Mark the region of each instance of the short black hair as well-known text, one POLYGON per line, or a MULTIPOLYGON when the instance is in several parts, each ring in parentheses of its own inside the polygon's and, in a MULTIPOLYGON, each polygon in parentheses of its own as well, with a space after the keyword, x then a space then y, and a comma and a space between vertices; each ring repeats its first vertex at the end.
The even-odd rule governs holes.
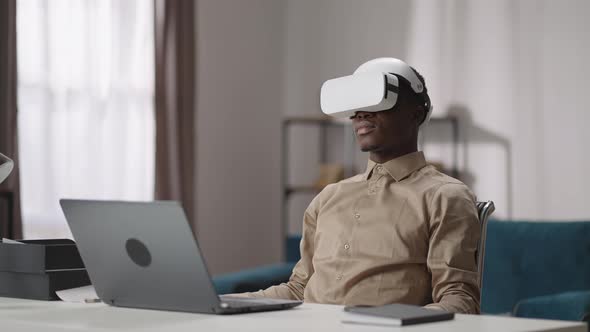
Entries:
POLYGON ((424 91, 422 92, 427 93, 427 89, 424 77, 413 67, 411 65, 410 67, 412 70, 414 72, 421 82, 423 86, 424 91))
POLYGON ((400 79, 400 95, 402 99, 407 98, 413 106, 418 106, 423 112, 422 117, 420 123, 424 122, 429 111, 429 102, 426 97, 428 92, 425 82, 424 78, 415 68, 410 66, 412 70, 416 75, 422 84, 423 86, 423 92, 420 94, 415 93, 408 81, 404 79, 400 79))

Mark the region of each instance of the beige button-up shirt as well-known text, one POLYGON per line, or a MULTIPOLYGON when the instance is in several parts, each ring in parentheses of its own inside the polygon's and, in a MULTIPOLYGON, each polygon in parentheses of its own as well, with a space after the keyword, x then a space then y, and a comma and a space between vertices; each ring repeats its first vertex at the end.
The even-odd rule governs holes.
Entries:
POLYGON ((391 303, 401 303, 421 305, 462 313, 479 313, 479 293, 475 253, 480 233, 474 195, 463 183, 436 170, 433 166, 427 165, 422 152, 415 152, 381 164, 370 161, 364 173, 328 186, 312 200, 304 215, 302 240, 300 246, 301 258, 294 268, 289 282, 246 295, 257 297, 283 298, 330 304, 361 305, 379 305, 391 303))

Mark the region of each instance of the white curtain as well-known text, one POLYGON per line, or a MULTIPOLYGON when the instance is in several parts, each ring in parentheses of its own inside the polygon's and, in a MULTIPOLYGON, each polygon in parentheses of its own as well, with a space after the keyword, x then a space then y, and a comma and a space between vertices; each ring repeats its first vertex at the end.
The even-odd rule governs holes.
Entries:
POLYGON ((54 238, 71 236, 59 205, 59 198, 76 198, 122 200, 153 200, 154 164, 154 149, 153 79, 154 75, 153 24, 153 0, 19 0, 17 12, 19 96, 19 138, 20 142, 23 226, 25 238, 54 238))

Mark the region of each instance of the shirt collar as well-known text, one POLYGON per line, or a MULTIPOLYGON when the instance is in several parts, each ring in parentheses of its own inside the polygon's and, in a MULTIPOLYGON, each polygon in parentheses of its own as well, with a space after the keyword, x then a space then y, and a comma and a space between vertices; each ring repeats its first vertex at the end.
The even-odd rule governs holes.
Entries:
POLYGON ((426 164, 426 160, 422 151, 415 152, 404 155, 381 164, 379 164, 369 159, 366 170, 363 177, 366 181, 370 178, 375 168, 380 165, 382 166, 384 170, 398 182, 405 178, 417 170, 427 165, 426 164))

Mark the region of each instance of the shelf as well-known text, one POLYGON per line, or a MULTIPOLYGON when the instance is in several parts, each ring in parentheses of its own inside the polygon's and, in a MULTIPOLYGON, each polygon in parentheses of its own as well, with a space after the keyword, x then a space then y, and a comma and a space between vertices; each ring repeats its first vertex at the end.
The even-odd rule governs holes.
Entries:
MULTIPOLYGON (((345 125, 349 124, 347 119, 341 117, 340 119, 327 116, 317 115, 319 116, 289 116, 282 119, 285 125, 298 123, 301 124, 316 124, 339 125, 345 125)), ((445 116, 443 117, 431 117, 429 122, 453 122, 457 120, 457 118, 453 116, 445 116)))
POLYGON ((347 123, 328 116, 292 116, 288 117, 285 117, 283 120, 284 125, 295 124, 312 124, 335 125, 346 125, 347 123))
POLYGON ((454 116, 446 116, 442 117, 432 117, 430 118, 430 122, 450 122, 457 121, 457 118, 454 116))
POLYGON ((284 195, 289 195, 296 192, 305 193, 316 193, 318 192, 317 187, 313 186, 287 186, 284 190, 284 195))

